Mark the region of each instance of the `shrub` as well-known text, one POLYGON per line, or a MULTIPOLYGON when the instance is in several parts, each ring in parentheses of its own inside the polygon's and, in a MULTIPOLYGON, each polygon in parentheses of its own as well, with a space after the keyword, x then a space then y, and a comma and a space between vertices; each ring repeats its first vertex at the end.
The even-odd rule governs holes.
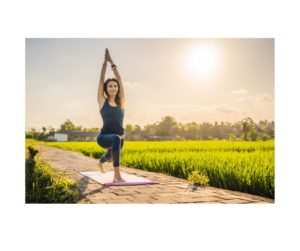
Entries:
POLYGON ((35 155, 39 152, 30 146, 28 148, 29 152, 28 157, 25 162, 26 195, 26 203, 75 203, 79 197, 79 193, 77 189, 77 182, 69 180, 67 176, 59 173, 53 169, 45 162, 35 159, 35 155))
POLYGON ((189 181, 194 185, 207 186, 209 183, 209 179, 206 174, 202 173, 201 173, 198 171, 193 171, 188 177, 188 181, 189 181))

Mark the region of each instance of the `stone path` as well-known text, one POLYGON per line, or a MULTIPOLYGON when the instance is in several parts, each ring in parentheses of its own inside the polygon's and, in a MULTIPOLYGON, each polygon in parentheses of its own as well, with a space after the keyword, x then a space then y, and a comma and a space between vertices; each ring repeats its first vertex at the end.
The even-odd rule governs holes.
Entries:
MULTIPOLYGON (((236 204, 253 203, 274 203, 274 200, 245 193, 209 187, 198 189, 192 191, 189 187, 189 182, 184 179, 178 178, 164 174, 146 171, 138 169, 121 166, 120 171, 145 177, 153 181, 159 182, 160 184, 137 186, 113 186, 107 187, 87 177, 80 174, 79 172, 90 171, 99 171, 97 164, 99 160, 85 156, 81 153, 71 151, 42 145, 34 146, 39 150, 38 157, 48 163, 53 168, 64 170, 70 179, 78 181, 78 188, 81 194, 81 199, 77 202, 86 204, 91 203, 108 203, 112 204, 125 203, 199 203, 232 203, 236 204)), ((104 165, 106 170, 113 170, 112 162, 106 162, 104 165)))

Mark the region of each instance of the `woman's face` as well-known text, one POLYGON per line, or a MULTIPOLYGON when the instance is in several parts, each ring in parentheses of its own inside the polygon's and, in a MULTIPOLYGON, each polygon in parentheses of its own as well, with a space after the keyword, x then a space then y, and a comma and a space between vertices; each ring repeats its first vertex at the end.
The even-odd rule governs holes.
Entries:
POLYGON ((118 90, 118 84, 114 81, 109 81, 107 85, 107 90, 109 95, 111 96, 115 96, 117 94, 118 90))

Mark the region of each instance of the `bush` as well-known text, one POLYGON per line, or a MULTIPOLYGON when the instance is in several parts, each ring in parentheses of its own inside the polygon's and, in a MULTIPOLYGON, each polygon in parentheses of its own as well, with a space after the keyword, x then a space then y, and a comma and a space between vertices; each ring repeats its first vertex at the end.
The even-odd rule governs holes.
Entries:
POLYGON ((29 153, 28 157, 25 162, 26 174, 26 203, 75 203, 79 197, 79 193, 77 189, 77 182, 69 180, 69 178, 62 174, 60 174, 51 168, 46 162, 40 161, 35 161, 35 155, 39 152, 30 146, 28 147, 29 153))
POLYGON ((236 141, 237 140, 237 136, 234 134, 229 134, 228 136, 228 140, 232 141, 236 141))
POLYGON ((188 177, 188 181, 189 181, 194 185, 207 186, 209 183, 209 179, 206 174, 202 173, 201 173, 198 171, 193 171, 188 177))
POLYGON ((258 140, 260 140, 265 141, 270 139, 270 136, 268 134, 264 133, 259 137, 258 136, 258 140))

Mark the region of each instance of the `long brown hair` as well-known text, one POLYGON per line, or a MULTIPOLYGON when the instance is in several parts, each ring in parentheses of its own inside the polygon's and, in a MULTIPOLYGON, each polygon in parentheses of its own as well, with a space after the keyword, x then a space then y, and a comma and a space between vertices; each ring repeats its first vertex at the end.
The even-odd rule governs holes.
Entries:
POLYGON ((118 87, 118 91, 115 98, 115 103, 116 103, 118 107, 124 108, 124 100, 121 98, 120 93, 120 85, 119 81, 115 78, 108 78, 104 83, 104 92, 106 95, 108 99, 109 95, 107 90, 107 86, 109 81, 113 81, 117 83, 118 87))

